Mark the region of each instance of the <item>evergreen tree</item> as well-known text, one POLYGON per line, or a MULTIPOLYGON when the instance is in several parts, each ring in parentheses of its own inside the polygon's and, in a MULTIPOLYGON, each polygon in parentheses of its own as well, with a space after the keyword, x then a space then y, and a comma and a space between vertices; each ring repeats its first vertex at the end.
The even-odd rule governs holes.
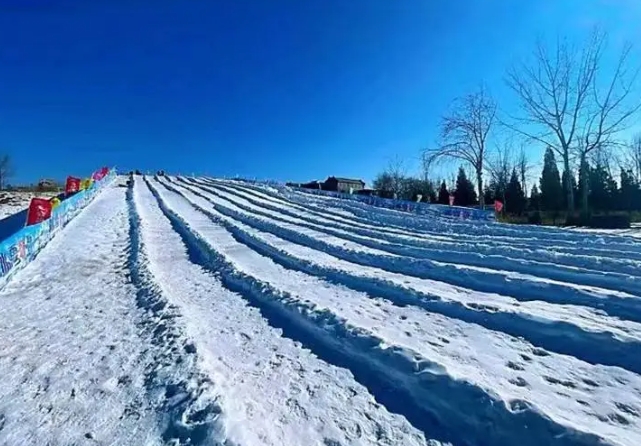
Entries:
POLYGON ((638 208, 639 204, 637 200, 641 200, 641 188, 635 180, 632 170, 626 170, 622 168, 620 174, 620 181, 621 185, 619 195, 619 205, 617 209, 630 212, 638 208))
POLYGON ((392 198, 394 195, 394 181, 391 175, 387 172, 383 172, 376 177, 373 182, 373 188, 379 191, 380 196, 384 198, 392 198))
POLYGON ((449 192, 446 185, 445 181, 442 181, 439 191, 438 198, 438 203, 441 204, 449 204, 449 192))
POLYGON ((541 206, 542 210, 549 211, 559 211, 563 205, 563 201, 564 191, 562 187, 560 175, 552 149, 548 148, 545 153, 544 158, 544 164, 540 181, 541 206))
POLYGON ((617 184, 611 176, 607 168, 603 164, 599 164, 590 170, 589 183, 590 187, 589 194, 589 205, 591 210, 596 211, 603 211, 607 212, 616 209, 616 203, 618 196, 617 184))
POLYGON ((486 185, 484 192, 484 203, 487 205, 492 205, 496 199, 495 196, 494 191, 495 185, 492 180, 488 185, 486 185))
POLYGON ((590 194, 590 185, 591 167, 586 160, 583 160, 579 168, 579 183, 575 197, 575 202, 580 203, 584 213, 586 210, 586 205, 585 204, 590 194))
POLYGON ((435 184, 431 181, 429 181, 428 184, 429 186, 427 192, 427 198, 423 200, 430 202, 431 203, 437 203, 438 199, 438 197, 436 191, 435 184))
POLYGON ((520 215, 525 210, 526 204, 526 198, 519 179, 516 169, 513 169, 507 189, 506 194, 506 206, 507 212, 520 215))
POLYGON ((467 177, 464 169, 460 166, 458 173, 456 181, 456 188, 454 193, 455 197, 455 204, 459 206, 471 206, 477 204, 477 195, 473 184, 467 177))
POLYGON ((421 194, 421 201, 426 202, 431 198, 435 198, 432 202, 436 201, 436 196, 433 185, 430 181, 411 177, 405 177, 401 188, 402 192, 400 198, 407 200, 416 201, 421 194))
MULTIPOLYGON (((562 186, 564 191, 567 191, 567 182, 570 181, 570 186, 569 186, 572 190, 574 198, 574 202, 577 203, 579 199, 578 194, 578 189, 577 182, 573 174, 569 174, 567 170, 564 170, 562 176, 562 186)), ((564 192, 563 197, 563 205, 562 203, 563 208, 568 208, 569 205, 568 200, 568 194, 564 192)))
POLYGON ((486 204, 493 204, 495 200, 502 201, 500 202, 505 203, 506 199, 506 193, 509 180, 509 176, 507 179, 503 180, 502 178, 496 179, 497 178, 492 179, 487 187, 484 195, 486 204))
POLYGON ((536 211, 540 210, 541 204, 541 198, 540 193, 536 185, 536 183, 532 188, 532 189, 529 202, 529 209, 535 211, 536 211))

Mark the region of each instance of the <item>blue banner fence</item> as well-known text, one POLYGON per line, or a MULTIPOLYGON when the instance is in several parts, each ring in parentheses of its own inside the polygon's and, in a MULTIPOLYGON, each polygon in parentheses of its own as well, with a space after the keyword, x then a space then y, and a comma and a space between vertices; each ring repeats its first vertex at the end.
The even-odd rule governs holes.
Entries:
POLYGON ((52 239, 55 234, 77 215, 82 209, 88 205, 104 186, 110 183, 116 176, 115 170, 111 170, 107 176, 101 180, 93 183, 91 187, 79 192, 64 200, 53 210, 50 218, 38 224, 24 227, 0 243, 0 287, 5 285, 10 277, 35 258, 39 251, 52 239))

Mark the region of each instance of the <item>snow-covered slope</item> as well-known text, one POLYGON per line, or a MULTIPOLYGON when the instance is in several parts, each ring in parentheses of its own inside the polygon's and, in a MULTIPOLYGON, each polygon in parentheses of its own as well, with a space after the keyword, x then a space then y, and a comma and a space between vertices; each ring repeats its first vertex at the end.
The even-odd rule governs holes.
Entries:
POLYGON ((641 242, 634 237, 490 223, 479 224, 422 218, 356 203, 222 180, 136 177, 133 188, 109 188, 0 292, 0 372, 6 377, 0 391, 0 444, 42 444, 341 445, 641 445, 641 242))

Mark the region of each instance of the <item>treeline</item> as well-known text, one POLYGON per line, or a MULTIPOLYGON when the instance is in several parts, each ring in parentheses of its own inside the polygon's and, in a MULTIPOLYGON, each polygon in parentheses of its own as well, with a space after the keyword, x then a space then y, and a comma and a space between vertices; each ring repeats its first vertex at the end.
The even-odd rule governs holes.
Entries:
POLYGON ((506 86, 513 96, 506 101, 507 109, 502 109, 485 85, 454 100, 449 110, 442 116, 435 142, 420 152, 423 165, 421 179, 398 174, 398 170, 390 169, 378 176, 374 185, 388 194, 391 190, 399 198, 414 200, 420 195, 423 200, 447 204, 451 193, 455 198, 455 204, 465 206, 492 206, 496 200, 501 201, 505 215, 520 216, 526 213, 536 213, 539 219, 549 217, 556 223, 558 218, 570 224, 577 221, 588 222, 596 214, 625 212, 631 215, 641 207, 639 188, 641 181, 641 137, 630 143, 623 139, 631 126, 638 122, 641 106, 637 93, 639 76, 632 65, 632 45, 623 44, 618 55, 607 53, 607 35, 597 29, 580 45, 560 36, 548 46, 540 39, 531 55, 510 67, 505 76, 506 86), (461 167, 456 178, 449 181, 430 181, 432 167, 443 161, 461 167), (534 176, 529 157, 533 149, 544 150, 543 172, 534 176), (513 157, 511 147, 515 143, 528 150, 522 150, 519 157, 513 157))
POLYGON ((382 198, 394 198, 404 200, 416 201, 440 204, 449 204, 450 200, 450 195, 453 195, 455 204, 461 206, 473 206, 478 204, 478 198, 473 184, 468 178, 465 171, 461 166, 455 183, 448 186, 446 180, 434 181, 427 179, 420 179, 412 176, 401 174, 395 175, 389 172, 384 172, 378 175, 373 182, 373 186, 382 198))
MULTIPOLYGON (((587 201, 588 214, 619 212, 641 212, 641 166, 637 169, 620 163, 615 175, 608 159, 597 160, 594 164, 584 161, 579 171, 579 180, 566 172, 560 173, 554 151, 548 147, 544 155, 542 172, 540 177, 527 194, 526 175, 528 168, 526 163, 510 161, 508 157, 504 157, 502 163, 496 163, 490 173, 490 182, 484 187, 483 200, 486 207, 493 206, 496 201, 501 202, 502 214, 510 216, 522 216, 528 214, 530 222, 538 223, 544 217, 530 214, 542 212, 554 221, 567 217, 568 198, 564 191, 566 182, 569 180, 574 202, 587 201)), ((465 169, 461 166, 455 181, 451 181, 422 179, 388 170, 378 175, 374 181, 373 186, 382 197, 449 205, 451 195, 456 206, 480 206, 480 201, 473 182, 469 179, 465 169)), ((636 144, 641 145, 641 139, 636 144)))

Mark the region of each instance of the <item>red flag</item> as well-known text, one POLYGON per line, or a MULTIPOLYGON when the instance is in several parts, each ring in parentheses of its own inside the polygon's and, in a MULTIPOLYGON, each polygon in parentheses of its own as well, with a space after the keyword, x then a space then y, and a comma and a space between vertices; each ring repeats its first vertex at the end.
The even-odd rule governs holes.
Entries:
POLYGON ((80 185, 81 179, 69 176, 67 179, 66 184, 65 190, 66 194, 69 194, 77 192, 80 190, 80 185))
POLYGON ((502 202, 498 200, 495 200, 494 207, 495 207, 495 211, 499 213, 502 211, 503 207, 504 206, 502 202))
POLYGON ((92 179, 93 179, 96 181, 98 181, 102 179, 108 174, 109 170, 109 168, 107 167, 103 167, 97 171, 92 175, 92 179))
POLYGON ((449 205, 452 206, 454 205, 455 197, 454 195, 449 195, 449 205))
POLYGON ((27 218, 27 226, 39 223, 46 220, 51 217, 52 206, 50 199, 38 198, 32 198, 28 211, 27 218))

